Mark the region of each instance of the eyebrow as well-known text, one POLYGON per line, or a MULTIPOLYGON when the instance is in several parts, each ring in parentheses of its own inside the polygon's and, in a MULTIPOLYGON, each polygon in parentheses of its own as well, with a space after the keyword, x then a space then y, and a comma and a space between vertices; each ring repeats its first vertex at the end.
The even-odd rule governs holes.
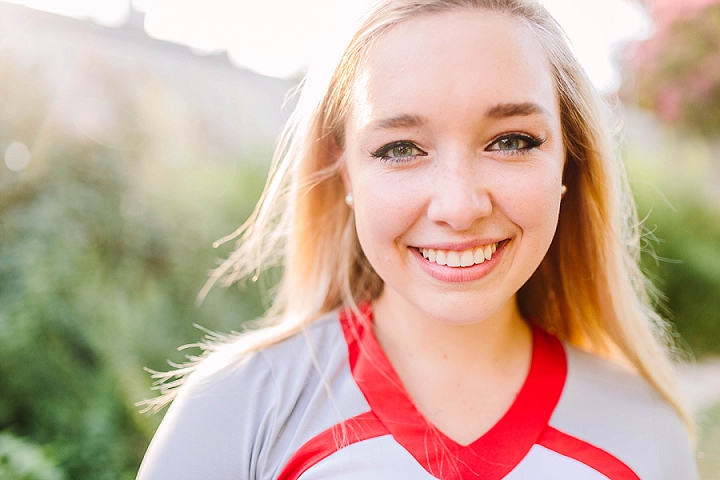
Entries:
POLYGON ((522 103, 501 103, 491 107, 486 110, 485 115, 488 117, 497 119, 502 118, 516 116, 526 116, 536 114, 548 114, 547 110, 543 107, 537 104, 529 102, 522 103))
POLYGON ((384 129, 396 129, 416 127, 421 126, 427 123, 427 119, 421 115, 404 114, 401 115, 385 119, 378 121, 374 127, 384 129))
MULTIPOLYGON (((535 103, 529 102, 521 103, 502 103, 492 106, 486 110, 485 116, 496 119, 517 116, 527 116, 535 114, 548 114, 547 110, 543 107, 535 103)), ((417 127, 428 123, 428 119, 423 116, 410 114, 403 114, 378 121, 373 127, 381 129, 397 129, 417 127)))

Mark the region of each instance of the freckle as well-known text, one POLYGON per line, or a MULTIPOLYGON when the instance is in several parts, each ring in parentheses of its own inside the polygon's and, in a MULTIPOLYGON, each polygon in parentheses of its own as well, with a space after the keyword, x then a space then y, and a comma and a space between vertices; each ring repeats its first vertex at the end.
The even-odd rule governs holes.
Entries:
POLYGON ((444 354, 443 353, 442 358, 446 360, 448 359, 448 355, 446 354, 444 354))

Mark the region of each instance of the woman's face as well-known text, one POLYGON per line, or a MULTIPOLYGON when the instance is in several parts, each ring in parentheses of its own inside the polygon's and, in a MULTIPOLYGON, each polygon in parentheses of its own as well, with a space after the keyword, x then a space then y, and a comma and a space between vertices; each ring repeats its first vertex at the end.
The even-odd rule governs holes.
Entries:
POLYGON ((435 14, 420 15, 390 28, 372 46, 356 80, 353 106, 346 124, 343 176, 347 192, 353 192, 356 228, 364 253, 385 284, 381 298, 397 309, 423 313, 439 321, 451 324, 466 324, 484 319, 515 301, 516 292, 535 271, 548 249, 558 222, 564 154, 555 84, 544 51, 525 24, 507 15, 483 10, 461 10, 435 14))

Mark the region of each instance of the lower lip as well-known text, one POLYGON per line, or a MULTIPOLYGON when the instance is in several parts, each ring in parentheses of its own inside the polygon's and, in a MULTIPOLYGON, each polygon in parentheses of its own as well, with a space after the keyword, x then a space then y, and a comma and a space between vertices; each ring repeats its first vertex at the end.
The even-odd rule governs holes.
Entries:
POLYGON ((412 253, 418 261, 422 269, 431 276, 436 279, 444 282, 453 283, 462 283, 474 281, 482 278, 490 273, 498 263, 504 252, 507 242, 506 241, 499 244, 497 249, 490 260, 486 260, 482 263, 466 267, 452 267, 440 265, 425 259, 417 248, 410 248, 412 253))

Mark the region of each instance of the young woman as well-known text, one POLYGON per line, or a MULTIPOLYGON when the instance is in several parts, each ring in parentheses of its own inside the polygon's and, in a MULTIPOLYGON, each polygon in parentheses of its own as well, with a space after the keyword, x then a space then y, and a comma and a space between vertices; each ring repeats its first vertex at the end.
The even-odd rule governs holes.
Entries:
MULTIPOLYGON (((238 249, 217 273, 231 283, 280 263, 284 272, 265 327, 235 338, 216 339, 207 345, 208 354, 193 367, 161 377, 183 384, 148 450, 139 479, 539 479, 694 479, 697 475, 688 433, 692 422, 682 406, 668 356, 663 322, 649 309, 644 280, 637 266, 638 231, 621 167, 614 154, 603 109, 555 21, 533 0, 384 0, 367 15, 319 98, 306 89, 277 156, 263 196, 251 220, 241 229, 238 249)), ((167 387, 157 406, 169 401, 176 391, 167 387)))

